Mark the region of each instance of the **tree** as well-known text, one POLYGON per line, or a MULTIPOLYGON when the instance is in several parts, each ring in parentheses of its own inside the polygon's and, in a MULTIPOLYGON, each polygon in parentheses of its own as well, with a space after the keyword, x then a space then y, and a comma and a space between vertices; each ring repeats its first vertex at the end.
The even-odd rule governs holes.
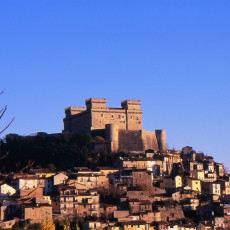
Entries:
MULTIPOLYGON (((10 126, 13 121, 14 121, 15 117, 13 117, 9 123, 8 121, 8 124, 2 127, 0 131, 0 135, 10 126)), ((0 111, 0 121, 2 119, 7 109, 7 105, 3 106, 3 107, 0 111)), ((5 92, 3 91, 1 91, 0 94, 1 95, 5 92)))
POLYGON ((64 229, 65 230, 71 230, 70 221, 68 217, 66 216, 65 220, 64 229))
POLYGON ((54 220, 51 220, 47 218, 45 219, 41 222, 41 226, 42 230, 55 230, 55 225, 53 221, 54 220))
MULTIPOLYGON (((6 125, 2 125, 4 126, 0 128, 0 135, 11 125, 15 118, 16 117, 13 117, 10 122, 9 121, 6 125)), ((7 109, 7 105, 5 105, 0 111, 0 119, 1 121, 7 109)), ((8 152, 2 153, 0 150, 0 160, 4 159, 8 154, 8 152)), ((0 137, 0 148, 2 144, 2 139, 0 137)), ((3 91, 1 91, 0 94, 1 95, 5 92, 3 91)))
POLYGON ((24 167, 24 165, 29 166, 34 163, 34 165, 38 165, 42 167, 46 167, 51 164, 53 164, 53 168, 57 168, 59 170, 66 170, 73 167, 80 166, 88 166, 88 155, 92 153, 91 146, 91 139, 87 136, 80 134, 66 134, 60 133, 55 135, 51 134, 47 134, 31 136, 22 136, 15 134, 11 134, 7 135, 3 144, 2 145, 2 151, 9 152, 9 156, 0 162, 0 169, 3 165, 6 167, 5 171, 10 171, 15 170, 15 164, 17 171, 28 171, 28 167, 24 167))

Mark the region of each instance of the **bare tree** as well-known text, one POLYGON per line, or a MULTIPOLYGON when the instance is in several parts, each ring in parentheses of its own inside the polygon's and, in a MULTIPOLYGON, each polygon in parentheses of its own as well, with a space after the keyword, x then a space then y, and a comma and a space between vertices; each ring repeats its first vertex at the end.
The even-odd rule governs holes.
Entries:
MULTIPOLYGON (((29 160, 27 164, 25 166, 21 166, 21 163, 20 162, 16 162, 16 171, 20 171, 23 172, 29 169, 34 165, 35 161, 31 160, 29 160)), ((3 124, 3 127, 0 127, 0 135, 11 125, 15 118, 14 116, 5 126, 3 124)), ((1 109, 0 110, 0 119, 1 121, 7 109, 7 105, 6 105, 1 109)), ((8 151, 6 152, 2 152, 0 147, 0 160, 4 159, 9 153, 8 151)), ((0 146, 1 148, 2 141, 1 137, 0 140, 0 146)), ((0 95, 2 95, 4 92, 5 91, 0 91, 0 95)), ((0 171, 3 171, 4 167, 3 169, 0 171)))
MULTIPOLYGON (((3 125, 4 126, 0 128, 0 135, 11 125, 15 118, 14 116, 10 121, 11 122, 8 122, 5 126, 3 125)), ((1 121, 7 109, 7 105, 5 105, 0 111, 0 119, 1 121)), ((8 152, 7 152, 3 154, 1 152, 0 154, 0 160, 4 159, 8 154, 8 152)), ((5 92, 3 91, 1 91, 0 94, 1 95, 5 92)), ((0 147, 2 142, 2 141, 0 137, 0 147)))
MULTIPOLYGON (((15 117, 13 117, 9 123, 7 125, 3 126, 4 127, 0 129, 0 134, 1 134, 10 126, 13 121, 14 121, 15 117)), ((5 105, 0 111, 0 121, 2 119, 7 109, 7 105, 5 105)), ((0 94, 1 95, 5 92, 3 91, 1 91, 0 94)))

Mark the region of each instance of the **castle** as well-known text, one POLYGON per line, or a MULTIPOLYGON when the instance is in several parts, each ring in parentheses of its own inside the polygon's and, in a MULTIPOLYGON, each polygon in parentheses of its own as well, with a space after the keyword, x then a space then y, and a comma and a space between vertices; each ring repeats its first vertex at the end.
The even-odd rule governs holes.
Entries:
POLYGON ((105 141, 97 143, 108 147, 111 152, 124 151, 142 151, 149 149, 164 151, 167 149, 166 144, 166 134, 165 130, 156 130, 153 132, 142 130, 142 119, 141 100, 125 100, 121 102, 121 108, 109 108, 107 107, 105 98, 90 98, 85 101, 86 108, 84 107, 69 107, 65 109, 64 128, 63 132, 75 132, 82 133, 96 137, 100 136, 105 141))

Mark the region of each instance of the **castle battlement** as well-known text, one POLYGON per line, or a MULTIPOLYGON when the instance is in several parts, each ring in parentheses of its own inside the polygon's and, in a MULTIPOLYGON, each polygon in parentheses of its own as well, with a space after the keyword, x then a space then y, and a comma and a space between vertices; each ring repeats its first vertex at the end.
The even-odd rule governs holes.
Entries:
POLYGON ((121 102, 121 106, 123 109, 130 110, 141 110, 141 100, 125 100, 121 102))
POLYGON ((89 98, 84 101, 86 102, 90 101, 97 102, 105 102, 108 100, 105 98, 89 98))
POLYGON ((85 107, 83 106, 70 106, 64 109, 67 110, 71 110, 78 109, 85 110, 85 107))
POLYGON ((141 103, 141 100, 127 99, 125 101, 124 99, 121 103, 127 102, 130 103, 141 103))
POLYGON ((86 99, 85 102, 86 106, 86 110, 97 109, 103 109, 107 108, 106 103, 107 100, 104 98, 88 98, 90 99, 86 99))
POLYGON ((66 117, 70 117, 70 116, 78 114, 83 112, 84 110, 85 112, 85 107, 76 106, 76 107, 71 106, 66 108, 65 107, 65 111, 66 117))

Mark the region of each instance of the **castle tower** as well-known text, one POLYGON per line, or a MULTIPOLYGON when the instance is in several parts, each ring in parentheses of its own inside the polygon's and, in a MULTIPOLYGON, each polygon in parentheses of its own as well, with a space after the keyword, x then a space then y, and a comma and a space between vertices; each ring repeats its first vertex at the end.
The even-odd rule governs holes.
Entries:
POLYGON ((142 118, 141 101, 139 100, 125 100, 121 102, 121 106, 123 110, 124 109, 126 113, 126 130, 142 130, 142 118))
POLYGON ((110 146, 111 152, 117 152, 119 147, 119 132, 118 125, 114 124, 106 124, 105 129, 105 133, 106 141, 110 142, 110 146))
POLYGON ((64 131, 67 131, 68 129, 68 132, 76 131, 76 124, 75 126, 72 118, 73 117, 75 116, 73 115, 77 115, 83 112, 84 112, 85 108, 83 107, 68 107, 66 108, 65 109, 65 118, 63 119, 64 125, 64 131))
POLYGON ((97 109, 106 109, 106 99, 104 98, 90 98, 86 100, 85 99, 86 109, 86 110, 97 109))
POLYGON ((159 151, 166 151, 167 149, 166 136, 166 132, 163 128, 163 130, 155 130, 157 140, 158 144, 159 151))

